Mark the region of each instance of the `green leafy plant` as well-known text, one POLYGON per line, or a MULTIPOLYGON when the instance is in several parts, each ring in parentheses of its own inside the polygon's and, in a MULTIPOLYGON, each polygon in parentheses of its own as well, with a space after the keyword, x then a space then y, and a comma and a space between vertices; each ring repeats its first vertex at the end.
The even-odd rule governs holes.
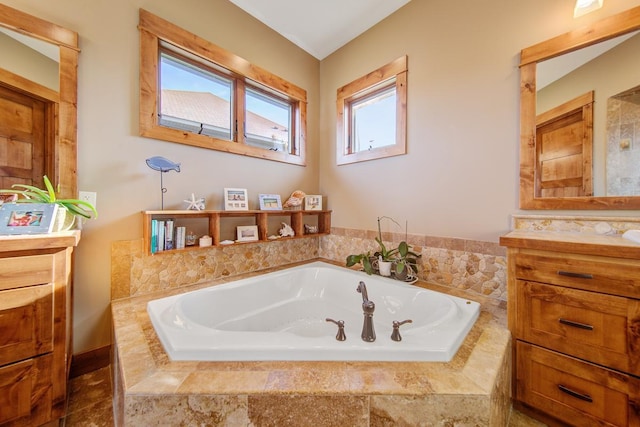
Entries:
POLYGON ((383 243, 380 223, 382 219, 387 219, 399 226, 397 222, 389 217, 383 216, 377 218, 378 226, 378 236, 375 237, 375 240, 378 245, 378 250, 373 253, 373 255, 369 252, 358 254, 352 254, 346 257, 346 266, 351 267, 358 264, 362 264, 364 271, 368 274, 373 274, 375 269, 372 263, 372 259, 376 259, 380 261, 385 261, 395 263, 395 270, 397 274, 403 274, 406 268, 411 270, 414 274, 417 273, 417 260, 421 255, 412 251, 410 246, 405 241, 401 241, 398 247, 389 248, 383 243))
POLYGON ((21 196, 15 201, 18 203, 54 203, 66 208, 67 211, 74 215, 83 217, 89 219, 98 217, 97 211, 93 205, 86 201, 78 199, 62 199, 58 198, 53 186, 46 175, 43 178, 45 189, 41 189, 34 186, 23 184, 16 184, 12 185, 12 189, 1 189, 0 193, 12 193, 21 196))
POLYGON ((417 262, 421 255, 416 253, 412 251, 410 246, 405 241, 401 241, 398 247, 398 253, 397 258, 395 261, 396 270, 396 274, 400 275, 404 272, 406 267, 408 273, 410 269, 412 274, 417 274, 417 262))
POLYGON ((346 266, 351 267, 358 264, 362 264, 365 272, 370 275, 375 272, 372 262, 373 257, 369 251, 365 253, 348 255, 346 259, 346 266))

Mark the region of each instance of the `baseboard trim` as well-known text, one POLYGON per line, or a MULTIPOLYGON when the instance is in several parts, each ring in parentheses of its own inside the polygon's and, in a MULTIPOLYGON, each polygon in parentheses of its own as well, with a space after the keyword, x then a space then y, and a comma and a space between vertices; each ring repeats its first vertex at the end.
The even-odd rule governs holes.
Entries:
POLYGON ((70 378, 74 378, 81 375, 92 372, 98 369, 108 366, 111 362, 111 345, 109 345, 73 355, 70 368, 70 378))

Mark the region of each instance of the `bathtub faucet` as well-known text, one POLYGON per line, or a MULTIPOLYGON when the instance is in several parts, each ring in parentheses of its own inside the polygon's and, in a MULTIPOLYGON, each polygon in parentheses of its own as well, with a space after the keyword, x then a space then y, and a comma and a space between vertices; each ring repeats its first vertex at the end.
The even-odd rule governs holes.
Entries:
POLYGON ((360 281, 356 291, 362 294, 363 301, 362 306, 364 317, 364 321, 361 336, 362 340, 368 342, 374 342, 376 338, 373 323, 373 315, 375 308, 374 302, 370 301, 367 293, 366 284, 362 281, 360 281))

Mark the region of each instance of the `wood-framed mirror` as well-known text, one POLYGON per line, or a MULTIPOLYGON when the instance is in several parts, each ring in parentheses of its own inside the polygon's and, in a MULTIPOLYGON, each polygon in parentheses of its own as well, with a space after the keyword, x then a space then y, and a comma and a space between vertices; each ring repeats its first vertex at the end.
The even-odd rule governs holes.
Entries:
MULTIPOLYGON (((38 51, 37 44, 50 45, 53 50, 57 50, 57 84, 49 85, 36 81, 30 76, 26 76, 8 67, 0 67, 0 88, 5 90, 5 98, 0 96, 0 100, 4 105, 5 114, 19 116, 21 112, 28 118, 5 128, 0 136, 4 147, 0 169, 8 176, 14 176, 6 182, 20 182, 25 183, 32 179, 34 185, 43 188, 42 175, 46 174, 57 187, 62 197, 77 197, 77 71, 79 51, 77 33, 57 25, 4 5, 0 3, 0 26, 2 30, 2 36, 12 37, 29 45, 29 39, 35 42, 30 48, 38 51), (45 149, 34 149, 30 138, 33 133, 42 133, 45 149), (21 99, 28 99, 43 105, 36 114, 30 103, 21 99), (36 115, 45 117, 37 126, 30 123, 36 115), (29 170, 37 167, 41 171, 29 175, 29 170), (6 152, 18 146, 24 147, 17 149, 7 156, 6 152)), ((15 58, 16 62, 25 58, 15 58)), ((9 62, 15 60, 3 58, 9 62)))
MULTIPOLYGON (((627 195, 610 195, 593 192, 589 172, 584 179, 580 168, 592 168, 592 153, 579 153, 571 165, 564 164, 547 168, 542 164, 545 158, 541 154, 545 135, 536 136, 541 131, 537 125, 543 122, 550 115, 538 111, 538 89, 537 72, 542 62, 591 47, 640 30, 640 7, 636 7, 581 28, 561 35, 521 50, 520 75, 520 209, 608 210, 640 209, 640 179, 635 189, 627 195), (575 181, 577 176, 586 183, 577 193, 572 190, 558 191, 557 187, 575 181), (556 189, 545 191, 544 179, 562 169, 575 171, 562 176, 562 172, 549 181, 549 186, 556 189)), ((605 130, 593 125, 594 121, 588 119, 587 114, 593 103, 593 96, 587 92, 566 104, 573 107, 557 107, 557 111, 562 111, 559 117, 566 118, 578 108, 580 117, 584 119, 577 128, 564 132, 577 134, 580 142, 578 150, 583 150, 582 140, 590 139, 587 135, 601 132, 604 141, 605 130), (578 100, 586 101, 580 107, 576 107, 578 100)), ((628 151, 630 141, 615 142, 617 148, 628 151)), ((637 87, 629 90, 640 89, 640 78, 637 87)))

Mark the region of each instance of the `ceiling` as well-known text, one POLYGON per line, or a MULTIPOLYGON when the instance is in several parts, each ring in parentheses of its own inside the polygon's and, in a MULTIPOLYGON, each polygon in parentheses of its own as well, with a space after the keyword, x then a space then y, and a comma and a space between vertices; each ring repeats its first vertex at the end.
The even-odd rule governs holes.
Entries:
POLYGON ((320 60, 324 58, 361 34, 409 2, 409 0, 254 0, 229 0, 233 3, 301 48, 320 60))

